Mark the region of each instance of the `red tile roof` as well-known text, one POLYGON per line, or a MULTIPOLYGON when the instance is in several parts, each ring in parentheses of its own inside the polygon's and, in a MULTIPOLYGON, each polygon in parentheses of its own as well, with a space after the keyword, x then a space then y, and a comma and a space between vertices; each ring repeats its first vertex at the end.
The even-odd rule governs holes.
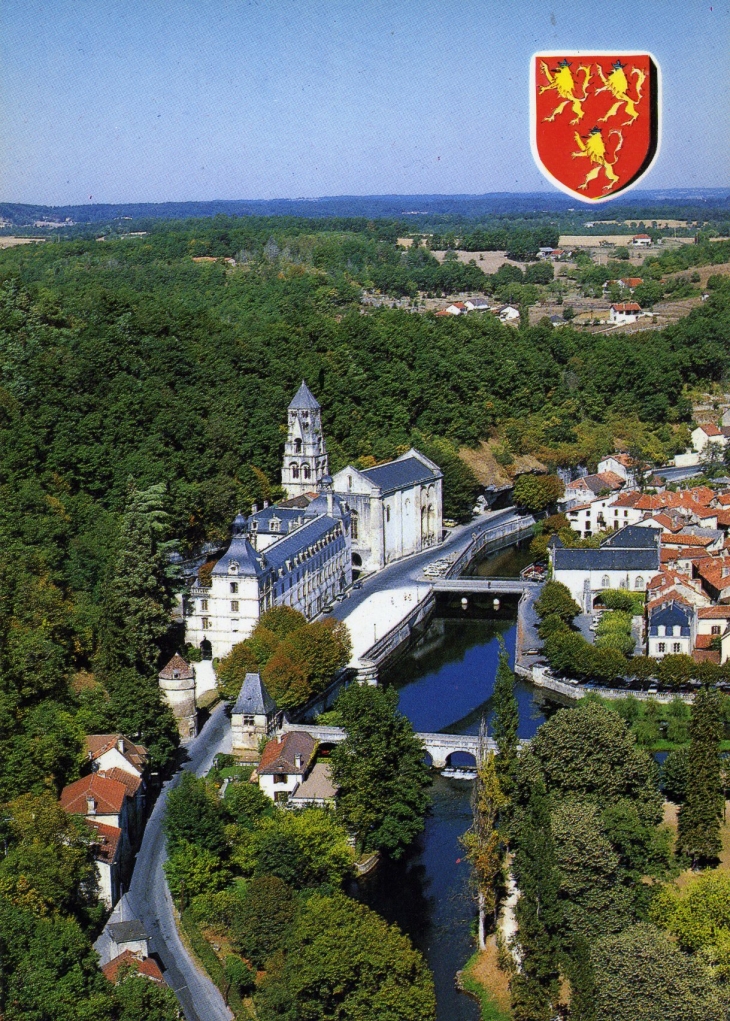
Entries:
POLYGON ((117 827, 87 819, 86 824, 96 833, 93 838, 94 850, 94 857, 98 860, 110 865, 114 863, 122 836, 122 831, 117 827))
POLYGON ((166 679, 193 679, 195 675, 192 666, 177 653, 165 664, 165 665, 159 673, 159 678, 166 679))
POLYGON ((126 950, 102 967, 102 972, 109 981, 116 984, 119 971, 124 967, 130 968, 158 984, 164 984, 164 977, 157 963, 151 958, 140 959, 130 950, 126 950))
POLYGON ((720 429, 716 425, 712 424, 706 424, 699 427, 707 436, 713 436, 715 437, 723 435, 720 429))
POLYGON ((256 771, 260 775, 264 774, 283 773, 293 774, 303 772, 308 766, 313 756, 317 746, 317 741, 304 731, 292 731, 285 734, 281 740, 273 739, 267 743, 256 771), (302 767, 296 767, 296 755, 301 755, 302 761, 302 767))
POLYGON ((624 313, 631 312, 641 311, 640 305, 635 302, 627 302, 623 303, 616 303, 611 305, 611 309, 615 311, 624 313))
POLYGON ((720 665, 720 650, 699 649, 695 649, 692 654, 693 660, 698 663, 705 662, 712 662, 720 665))
POLYGON ((700 536, 681 532, 675 533, 663 532, 661 537, 662 545, 673 547, 689 546, 706 548, 715 541, 712 536, 700 536))
POLYGON ((103 777, 122 783, 126 788, 128 797, 134 797, 142 783, 141 778, 118 767, 100 771, 95 775, 103 777))
POLYGON ((127 791, 126 786, 118 781, 98 774, 92 774, 83 777, 64 788, 61 793, 60 802, 65 811, 71 814, 88 815, 88 799, 93 799, 96 803, 96 814, 119 814, 122 810, 127 791))
POLYGON ((727 605, 723 606, 712 606, 700 608, 698 611, 698 617, 701 619, 730 619, 730 606, 727 605))
POLYGON ((92 761, 96 760, 121 742, 121 754, 137 769, 141 772, 145 769, 148 759, 148 753, 146 748, 133 742, 120 733, 114 734, 102 734, 86 735, 85 745, 88 758, 92 761))

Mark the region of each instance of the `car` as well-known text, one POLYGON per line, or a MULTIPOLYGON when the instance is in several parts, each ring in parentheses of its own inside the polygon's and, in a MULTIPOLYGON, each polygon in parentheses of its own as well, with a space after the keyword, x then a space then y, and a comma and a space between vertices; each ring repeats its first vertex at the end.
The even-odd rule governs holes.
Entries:
POLYGON ((341 593, 336 594, 335 599, 337 602, 341 602, 348 598, 348 594, 345 592, 341 592, 341 593))
POLYGON ((332 604, 326 604, 322 609, 322 613, 324 614, 328 614, 332 613, 334 608, 332 604))
POLYGON ((359 580, 354 582, 352 586, 353 590, 358 590, 362 589, 363 585, 363 583, 359 580))
POLYGON ((659 692, 659 687, 655 684, 651 684, 648 689, 648 693, 651 694, 655 694, 659 692))

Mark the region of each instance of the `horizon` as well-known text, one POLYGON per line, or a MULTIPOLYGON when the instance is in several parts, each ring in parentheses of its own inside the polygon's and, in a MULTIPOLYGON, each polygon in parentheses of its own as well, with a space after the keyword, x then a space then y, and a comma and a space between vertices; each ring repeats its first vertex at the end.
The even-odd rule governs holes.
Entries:
POLYGON ((385 0, 343 0, 334 7, 323 0, 292 6, 269 0, 244 6, 234 0, 183 0, 173 9, 114 0, 56 0, 51 19, 42 0, 0 8, 0 180, 15 204, 51 206, 228 201, 304 201, 324 198, 411 195, 559 194, 536 167, 530 150, 529 67, 534 52, 648 51, 657 55, 663 82, 662 150, 641 185, 654 190, 727 187, 730 128, 730 77, 726 73, 730 43, 730 10, 707 6, 700 10, 677 0, 662 5, 661 15, 626 0, 616 0, 610 8, 590 0, 579 10, 564 0, 547 7, 530 0, 505 7, 494 0, 403 0, 396 8, 385 0), (234 194, 254 196, 246 199, 218 198, 234 194))

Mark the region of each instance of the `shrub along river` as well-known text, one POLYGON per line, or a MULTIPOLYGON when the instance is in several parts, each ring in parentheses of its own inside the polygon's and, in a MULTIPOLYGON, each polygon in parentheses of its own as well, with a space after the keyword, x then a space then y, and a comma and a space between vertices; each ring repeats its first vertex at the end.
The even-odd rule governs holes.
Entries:
MULTIPOLYGON (((433 806, 421 838, 402 861, 385 863, 359 883, 356 894, 390 922, 396 922, 424 954, 433 972, 436 986, 438 1021, 478 1021, 479 1006, 455 988, 455 975, 473 953, 476 907, 470 883, 470 869, 458 839, 470 826, 472 782, 434 775, 433 806)), ((496 612, 490 599, 470 599, 466 609, 462 609, 460 598, 440 602, 422 639, 405 653, 382 677, 383 683, 398 687, 401 711, 410 719, 416 731, 477 734, 481 717, 489 714, 501 635, 513 660, 516 634, 516 600, 505 600, 496 612)), ((515 548, 488 556, 473 566, 472 573, 488 576, 516 576, 529 559, 524 549, 515 548)), ((516 689, 520 713, 520 737, 531 737, 544 719, 529 686, 518 679, 516 689)), ((473 759, 461 757, 452 762, 455 767, 473 764, 473 759)))

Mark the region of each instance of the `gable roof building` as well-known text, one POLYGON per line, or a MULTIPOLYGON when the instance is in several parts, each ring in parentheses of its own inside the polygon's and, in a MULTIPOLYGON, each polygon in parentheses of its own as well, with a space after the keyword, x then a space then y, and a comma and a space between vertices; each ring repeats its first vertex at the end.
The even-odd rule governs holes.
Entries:
POLYGON ((616 532, 603 541, 598 549, 566 548, 557 536, 552 539, 549 546, 554 578, 567 586, 573 597, 586 612, 592 610, 595 598, 602 590, 616 588, 645 591, 648 581, 660 571, 660 536, 657 530, 630 524, 616 532))
POLYGON ((147 767, 149 758, 147 750, 143 745, 135 743, 120 733, 114 734, 96 734, 88 735, 85 739, 85 746, 88 760, 94 770, 104 770, 115 766, 142 777, 147 767))

